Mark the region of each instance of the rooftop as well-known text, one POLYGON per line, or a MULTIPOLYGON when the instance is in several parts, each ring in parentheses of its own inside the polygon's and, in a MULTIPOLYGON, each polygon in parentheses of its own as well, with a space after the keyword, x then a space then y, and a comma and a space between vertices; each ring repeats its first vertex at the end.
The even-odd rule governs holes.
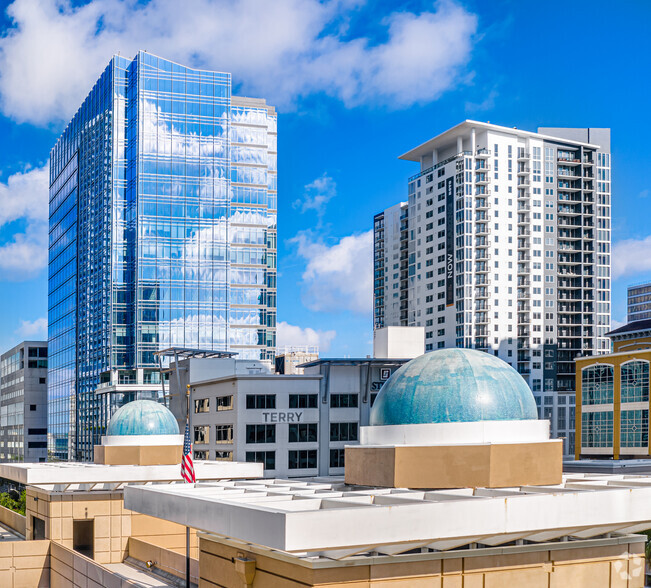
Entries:
POLYGON ((633 321, 626 324, 605 334, 610 337, 618 335, 629 334, 639 332, 647 331, 651 331, 651 319, 642 319, 644 320, 633 321))
MULTIPOLYGON (((108 489, 117 488, 126 483, 143 482, 170 482, 181 481, 180 464, 143 466, 135 465, 109 465, 75 462, 51 462, 47 463, 0 463, 0 477, 26 485, 56 485, 58 490, 68 486, 81 485, 88 485, 88 490, 97 485, 97 489, 108 489), (107 488, 99 488, 104 484, 107 488)), ((250 478, 262 476, 262 464, 253 463, 197 460, 194 465, 197 480, 216 480, 238 478, 250 478)))
POLYGON ((125 508, 226 537, 294 554, 298 557, 340 559, 357 554, 369 553, 393 555, 417 549, 445 551, 477 543, 494 547, 520 540, 546 542, 567 537, 588 539, 611 533, 632 533, 647 529, 651 518, 651 476, 582 474, 564 475, 562 484, 549 486, 527 486, 501 489, 469 488, 437 491, 348 486, 341 478, 289 479, 268 479, 175 485, 125 486, 125 508))
POLYGON ((400 156, 399 159, 420 162, 421 156, 431 154, 432 151, 442 145, 448 145, 454 142, 457 137, 466 135, 470 128, 474 127, 480 130, 487 130, 497 132, 507 133, 512 135, 559 141, 569 145, 585 146, 597 149, 598 145, 582 142, 546 135, 540 133, 529 131, 488 123, 471 120, 466 120, 438 135, 400 156))

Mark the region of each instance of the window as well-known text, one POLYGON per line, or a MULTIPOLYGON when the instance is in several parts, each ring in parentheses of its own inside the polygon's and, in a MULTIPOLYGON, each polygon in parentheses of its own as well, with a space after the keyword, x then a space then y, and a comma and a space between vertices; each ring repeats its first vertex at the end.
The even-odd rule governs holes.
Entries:
POLYGON ((216 444, 233 443, 233 427, 232 423, 227 425, 216 425, 216 444))
POLYGON ((358 394, 331 394, 330 400, 330 404, 331 408, 339 408, 358 407, 358 394))
POLYGON ((309 450, 289 451, 289 458, 288 465, 289 469, 300 469, 317 468, 317 449, 309 450))
POLYGON ((275 470, 275 451, 256 451, 254 452, 246 452, 246 462, 251 462, 260 463, 264 464, 264 470, 275 470))
POLYGON ((339 441, 358 441, 358 423, 354 422, 345 422, 341 423, 330 423, 330 442, 339 441))
POLYGON ((195 450, 194 453, 194 459, 197 460, 209 460, 208 455, 210 453, 206 450, 195 450))
POLYGON ((47 441, 33 441, 35 442, 30 441, 29 443, 28 441, 28 448, 31 449, 46 449, 47 447, 47 441))
POLYGON ((598 412, 586 412, 582 413, 582 434, 581 443, 582 447, 613 447, 613 411, 600 411, 598 412))
POLYGON ((199 444, 205 444, 209 443, 209 429, 210 429, 209 425, 203 425, 201 426, 194 426, 194 443, 199 444))
POLYGON ((648 441, 649 411, 645 409, 638 410, 621 410, 621 430, 620 434, 622 447, 648 447, 648 441))
POLYGON ((47 428, 29 428, 28 431, 28 435, 47 435, 47 428))
POLYGON ((276 439, 276 429, 275 424, 255 424, 253 425, 246 425, 246 443, 252 444, 259 443, 275 443, 276 439))
POLYGON ((330 468, 343 468, 345 461, 345 449, 330 449, 330 468))
POLYGON ((276 409, 276 395, 246 395, 246 409, 276 409))
POLYGON ((621 402, 648 402, 649 398, 649 365, 648 361, 634 360, 625 363, 621 365, 621 402))
POLYGON ((46 384, 46 378, 44 377, 40 377, 39 380, 39 384, 46 384))
POLYGON ((609 404, 613 404, 613 390, 614 378, 612 365, 595 365, 583 369, 582 374, 582 405, 609 404))
POLYGON ((216 451, 215 458, 218 461, 231 461, 233 460, 233 456, 232 451, 216 451))
POLYGON ((289 394, 289 408, 317 408, 318 404, 318 394, 289 394))
POLYGON ((216 410, 220 411, 233 410, 233 396, 231 395, 226 396, 216 397, 216 410))
POLYGON ((318 427, 317 423, 293 423, 288 425, 289 431, 289 443, 314 443, 318 442, 318 427))
POLYGON ((36 411, 37 409, 37 405, 34 404, 30 404, 30 411, 36 411))
POLYGON ((205 413, 209 412, 209 401, 208 397, 203 399, 194 399, 194 413, 205 413))

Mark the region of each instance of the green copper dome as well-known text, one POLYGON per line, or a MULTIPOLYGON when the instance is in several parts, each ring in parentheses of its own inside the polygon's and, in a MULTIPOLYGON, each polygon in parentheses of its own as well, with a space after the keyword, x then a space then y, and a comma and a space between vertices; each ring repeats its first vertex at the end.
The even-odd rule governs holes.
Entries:
POLYGON ((171 411, 161 404, 150 400, 137 400, 128 403, 116 410, 109 422, 106 432, 106 436, 139 435, 179 435, 179 428, 177 422, 171 411))
POLYGON ((504 361, 487 353, 469 349, 442 349, 425 354, 412 360, 398 369, 384 385, 379 393, 371 410, 370 425, 391 425, 505 420, 532 420, 538 418, 536 405, 532 392, 520 374, 504 361))

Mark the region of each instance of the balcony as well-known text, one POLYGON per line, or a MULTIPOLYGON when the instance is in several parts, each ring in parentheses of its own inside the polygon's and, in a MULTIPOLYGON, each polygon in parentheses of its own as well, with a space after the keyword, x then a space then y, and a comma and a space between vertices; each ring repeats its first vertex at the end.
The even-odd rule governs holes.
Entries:
POLYGON ((519 166, 517 170, 517 174, 518 176, 527 175, 530 173, 530 168, 527 166, 519 166))
POLYGON ((558 163, 560 163, 564 165, 569 165, 576 166, 580 164, 581 160, 577 158, 575 158, 571 156, 559 156, 557 159, 558 163))
POLYGON ((482 173, 477 173, 475 179, 475 184, 478 185, 486 185, 490 183, 490 178, 489 180, 488 174, 482 173))
POLYGON ((487 149, 483 148, 482 149, 478 149, 475 154, 475 158, 480 159, 485 159, 491 156, 491 151, 487 149))
POLYGON ((530 159, 530 153, 525 151, 520 151, 519 149, 517 159, 519 161, 523 161, 529 159, 530 159))

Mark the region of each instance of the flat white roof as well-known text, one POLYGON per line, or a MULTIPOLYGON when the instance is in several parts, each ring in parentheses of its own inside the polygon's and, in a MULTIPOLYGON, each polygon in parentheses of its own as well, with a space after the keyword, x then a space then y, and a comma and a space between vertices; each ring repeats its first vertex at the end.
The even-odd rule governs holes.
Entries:
MULTIPOLYGON (((96 484, 102 483, 117 484, 132 482, 166 482, 181 481, 180 464, 164 465, 109 465, 73 462, 50 462, 46 463, 0 463, 0 477, 26 485, 47 485, 96 484)), ((263 476, 263 464, 222 461, 197 461, 193 462, 197 480, 216 480, 240 478, 257 478, 263 476)))
POLYGON ((163 486, 125 486, 125 508, 245 542, 310 557, 329 557, 337 559, 360 553, 374 552, 392 555, 418 548, 447 550, 474 543, 496 546, 520 539, 543 542, 569 536, 585 539, 613 532, 630 533, 651 528, 651 476, 579 474, 565 475, 560 485, 498 489, 414 490, 347 486, 341 478, 256 480, 163 486))
POLYGON ((426 154, 430 154, 436 148, 442 144, 448 144, 455 140, 459 136, 465 136, 470 128, 474 127, 480 130, 487 130, 515 135, 517 136, 537 138, 543 140, 561 142, 569 145, 584 146, 595 149, 600 147, 597 145, 538 133, 499 125, 471 120, 466 120, 410 150, 399 157, 399 159, 419 162, 421 157, 426 154))

